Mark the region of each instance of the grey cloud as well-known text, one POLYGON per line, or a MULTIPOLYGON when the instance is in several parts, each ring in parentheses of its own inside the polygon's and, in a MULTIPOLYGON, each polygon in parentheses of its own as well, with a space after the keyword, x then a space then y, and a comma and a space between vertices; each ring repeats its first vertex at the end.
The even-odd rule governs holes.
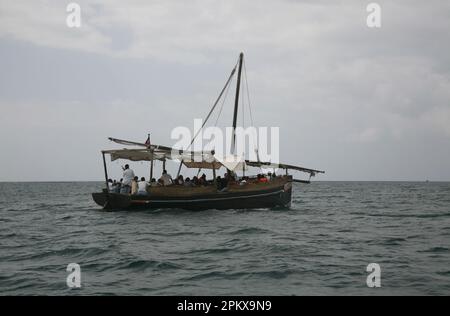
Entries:
MULTIPOLYGON (((450 65, 448 33, 450 26, 450 4, 446 1, 378 1, 382 7, 382 28, 370 30, 365 24, 366 14, 364 1, 133 1, 118 1, 79 1, 82 8, 83 28, 76 30, 65 27, 65 6, 59 1, 17 1, 0 3, 0 110, 0 145, 9 151, 0 158, 0 163, 12 166, 0 174, 0 180, 101 179, 98 150, 109 145, 104 138, 113 135, 135 139, 144 137, 150 130, 156 142, 171 143, 169 130, 178 125, 191 126, 193 117, 203 117, 222 86, 240 50, 244 50, 255 120, 258 125, 281 126, 281 160, 327 170, 321 179, 340 180, 395 180, 450 179, 450 65), (34 153, 39 153, 31 165, 26 161, 34 153), (70 140, 71 147, 63 147, 70 140)), ((227 107, 222 116, 221 125, 231 121, 231 107, 227 107)))

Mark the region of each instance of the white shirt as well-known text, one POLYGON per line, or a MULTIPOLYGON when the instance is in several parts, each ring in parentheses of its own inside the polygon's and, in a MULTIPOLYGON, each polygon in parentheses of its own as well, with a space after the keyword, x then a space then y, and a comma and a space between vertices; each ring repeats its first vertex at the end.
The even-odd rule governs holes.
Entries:
POLYGON ((147 190, 147 186, 149 185, 148 182, 144 181, 140 181, 139 183, 138 181, 138 192, 146 192, 147 190))
POLYGON ((163 174, 162 177, 161 177, 164 183, 164 186, 167 186, 172 184, 172 177, 168 174, 163 174))
POLYGON ((126 185, 131 186, 131 183, 135 176, 134 171, 130 169, 125 169, 123 172, 123 185, 126 185))

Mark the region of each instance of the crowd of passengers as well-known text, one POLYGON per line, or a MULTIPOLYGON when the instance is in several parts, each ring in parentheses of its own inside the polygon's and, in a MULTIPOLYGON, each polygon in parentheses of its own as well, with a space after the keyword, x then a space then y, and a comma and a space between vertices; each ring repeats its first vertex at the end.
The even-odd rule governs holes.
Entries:
MULTIPOLYGON (((214 180, 206 180, 206 174, 204 174, 200 177, 194 176, 192 179, 189 177, 184 178, 181 174, 174 180, 170 174, 165 170, 163 170, 161 177, 157 180, 153 177, 150 182, 146 181, 145 177, 141 177, 135 176, 134 172, 127 163, 123 168, 123 177, 119 181, 108 179, 108 186, 109 192, 122 194, 143 195, 148 195, 148 187, 165 186, 176 186, 193 187, 215 185, 214 180)), ((229 184, 237 184, 244 185, 251 182, 253 183, 257 182, 264 183, 270 182, 277 174, 269 172, 267 176, 263 174, 258 174, 256 178, 242 177, 240 180, 235 173, 225 173, 223 177, 219 176, 216 179, 217 190, 221 191, 226 190, 229 184)))

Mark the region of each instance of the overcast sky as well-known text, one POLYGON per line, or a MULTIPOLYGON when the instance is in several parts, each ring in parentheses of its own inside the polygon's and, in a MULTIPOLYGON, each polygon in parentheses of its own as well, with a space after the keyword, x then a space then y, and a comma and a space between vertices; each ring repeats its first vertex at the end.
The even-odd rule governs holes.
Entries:
MULTIPOLYGON (((69 29, 66 24, 68 1, 0 1, 0 181, 103 180, 103 171, 100 150, 114 146, 107 141, 107 136, 144 141, 148 132, 152 134, 152 142, 171 145, 170 132, 176 126, 192 127, 194 118, 205 117, 242 50, 245 54, 251 101, 256 126, 280 126, 281 161, 327 171, 317 180, 450 180, 450 1, 397 0, 381 1, 382 28, 368 28, 366 6, 372 1, 279 1, 255 0, 155 1, 143 0, 75 1, 81 5, 82 27, 69 29)), ((111 176, 120 177, 120 163, 111 163, 111 176)), ((148 163, 137 163, 135 168, 141 173, 148 169, 148 163)), ((231 123, 231 110, 221 115, 231 123)))

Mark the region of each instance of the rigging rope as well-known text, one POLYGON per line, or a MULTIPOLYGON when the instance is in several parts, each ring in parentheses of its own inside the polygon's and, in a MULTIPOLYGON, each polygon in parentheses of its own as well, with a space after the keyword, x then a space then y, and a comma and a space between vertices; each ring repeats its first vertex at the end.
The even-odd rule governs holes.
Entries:
MULTIPOLYGON (((221 91, 212 108, 211 109, 202 125, 202 127, 200 128, 192 139, 189 146, 186 150, 189 150, 196 138, 202 130, 216 107, 222 96, 224 92, 224 91, 228 90, 228 88, 236 71, 236 70, 238 63, 236 63, 225 85, 221 91)), ((179 175, 182 167, 183 161, 181 159, 177 174, 177 179, 179 175)))
POLYGON ((216 120, 214 126, 217 126, 218 121, 221 115, 224 105, 225 102, 229 91, 230 85, 231 87, 231 81, 230 84, 228 84, 221 106, 216 120))
POLYGON ((213 106, 204 121, 201 128, 197 131, 196 135, 192 138, 190 145, 188 148, 189 149, 193 143, 200 132, 206 124, 217 105, 221 98, 225 90, 227 90, 231 81, 236 70, 237 64, 236 64, 231 73, 225 85, 221 91, 213 106))
MULTIPOLYGON (((248 80, 246 68, 246 62, 244 58, 243 62, 244 74, 244 79, 246 86, 247 98, 249 110, 251 125, 253 128, 254 126, 254 122, 253 117, 251 104, 250 100, 250 96, 248 84, 248 80)), ((254 149, 256 156, 257 161, 260 161, 259 157, 258 140, 254 149)))
POLYGON ((253 118, 251 105, 250 98, 248 83, 247 76, 246 67, 246 63, 244 58, 243 64, 244 72, 244 79, 245 79, 248 102, 249 110, 251 122, 251 126, 254 126, 254 123, 253 118))

